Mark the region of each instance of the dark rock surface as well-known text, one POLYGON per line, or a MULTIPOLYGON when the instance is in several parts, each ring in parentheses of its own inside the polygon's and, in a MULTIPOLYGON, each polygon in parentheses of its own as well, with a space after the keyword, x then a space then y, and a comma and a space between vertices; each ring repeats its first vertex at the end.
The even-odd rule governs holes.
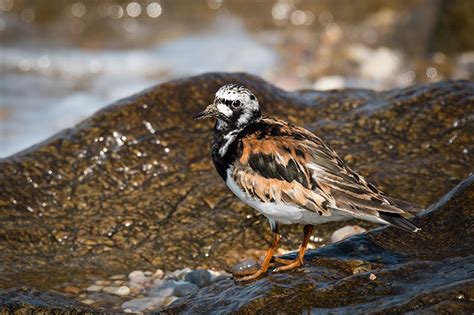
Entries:
POLYGON ((98 310, 89 307, 72 299, 56 293, 39 291, 27 288, 15 288, 17 289, 4 290, 0 290, 0 314, 65 314, 99 314, 98 310))
POLYGON ((391 227, 380 228, 310 252, 306 256, 306 266, 293 272, 270 274, 265 278, 246 284, 236 283, 232 280, 221 281, 199 291, 195 296, 181 298, 166 309, 164 313, 186 313, 190 314, 225 313, 307 313, 388 314, 413 312, 427 314, 472 314, 474 306, 474 176, 473 174, 417 218, 423 231, 416 233, 405 233, 391 227))
MULTIPOLYGON (((126 273, 133 269, 161 268, 169 270, 186 267, 226 267, 245 257, 247 250, 266 248, 270 235, 266 220, 242 204, 230 194, 213 168, 209 155, 209 141, 211 134, 211 122, 193 122, 190 117, 212 101, 214 92, 222 85, 230 82, 244 84, 255 92, 266 114, 276 115, 313 130, 332 145, 350 165, 368 178, 389 195, 427 206, 453 187, 472 170, 474 163, 472 133, 474 122, 474 83, 465 81, 450 81, 379 93, 365 90, 305 91, 285 92, 253 76, 242 74, 206 74, 199 76, 162 84, 105 108, 74 128, 64 131, 36 146, 0 161, 0 288, 24 285, 45 289, 66 283, 88 283, 88 277, 126 273)), ((286 238, 285 248, 296 248, 301 236, 300 228, 283 228, 286 238)), ((344 223, 317 226, 315 235, 327 240, 334 228, 344 223)))

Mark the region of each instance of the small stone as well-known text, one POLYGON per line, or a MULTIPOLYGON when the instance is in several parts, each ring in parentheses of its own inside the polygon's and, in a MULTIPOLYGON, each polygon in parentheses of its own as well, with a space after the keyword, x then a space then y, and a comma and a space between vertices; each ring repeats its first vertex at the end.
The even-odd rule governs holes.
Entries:
POLYGON ((163 284, 163 282, 174 278, 167 278, 165 279, 155 279, 153 280, 153 284, 152 286, 154 287, 159 286, 163 284))
POLYGON ((114 283, 112 284, 117 285, 121 285, 125 282, 121 280, 116 280, 112 282, 114 283))
POLYGON ((148 281, 148 279, 144 273, 145 272, 138 270, 134 270, 136 271, 132 271, 128 276, 129 280, 129 282, 133 282, 138 284, 142 284, 148 281))
POLYGON ((185 268, 183 269, 174 271, 174 272, 167 274, 167 277, 170 278, 175 278, 179 280, 184 280, 184 279, 186 275, 187 274, 193 270, 189 268, 185 268))
POLYGON ((370 273, 369 278, 369 279, 373 281, 377 279, 376 275, 372 273, 370 273))
POLYGON ((199 289, 197 285, 196 285, 192 283, 185 282, 181 283, 174 288, 173 295, 177 297, 181 297, 195 293, 198 289, 199 289))
POLYGON ((103 286, 99 285, 94 285, 96 284, 92 285, 86 288, 86 291, 93 292, 98 292, 102 290, 103 288, 103 286))
POLYGON ((81 290, 80 288, 73 286, 67 286, 65 287, 64 287, 62 291, 65 293, 74 294, 78 294, 81 290))
POLYGON ((351 236, 355 235, 360 234, 366 231, 365 229, 361 227, 356 225, 352 226, 353 225, 347 225, 333 232, 332 236, 331 237, 331 243, 335 243, 351 236))
POLYGON ((130 287, 131 291, 131 293, 138 296, 144 288, 130 287))
POLYGON ((89 299, 86 299, 79 301, 85 304, 90 305, 96 302, 95 300, 89 299))
POLYGON ((212 282, 211 280, 212 276, 210 272, 208 270, 202 269, 197 269, 192 271, 187 274, 186 275, 184 279, 186 281, 194 284, 201 288, 206 286, 210 284, 212 282))
POLYGON ((116 287, 108 286, 103 288, 103 292, 104 292, 120 296, 125 296, 130 294, 131 292, 130 288, 126 286, 124 286, 116 287))
POLYGON ((143 298, 133 299, 126 302, 121 305, 122 309, 126 312, 141 312, 147 309, 158 309, 162 307, 165 298, 163 297, 146 297, 148 298, 143 298))
POLYGON ((154 296, 154 297, 158 296, 165 297, 173 295, 174 291, 174 283, 178 281, 168 280, 161 280, 161 282, 156 285, 157 286, 152 287, 148 293, 149 296, 154 296))
POLYGON ((153 272, 149 271, 145 271, 144 274, 144 275, 148 277, 151 276, 152 276, 153 272))
POLYGON ((247 260, 240 262, 236 264, 231 268, 231 272, 232 274, 240 272, 244 270, 250 269, 254 269, 256 270, 258 266, 257 262, 253 259, 247 259, 247 260))
POLYGON ((165 298, 162 304, 162 307, 165 307, 171 304, 178 299, 179 299, 178 297, 174 296, 170 296, 165 298))
POLYGON ((153 279, 162 279, 164 277, 164 273, 163 270, 159 269, 150 277, 153 279))
POLYGON ((143 284, 133 282, 129 282, 128 284, 128 288, 129 287, 133 290, 137 290, 137 292, 138 292, 145 289, 145 285, 143 284))
POLYGON ((111 277, 108 278, 111 280, 122 280, 126 278, 126 275, 115 275, 111 277))
POLYGON ((232 276, 226 272, 222 270, 220 271, 208 270, 211 274, 211 282, 214 282, 219 281, 224 279, 229 278, 232 276))
POLYGON ((155 280, 154 285, 150 290, 148 294, 151 296, 163 296, 161 297, 176 296, 180 297, 194 293, 198 290, 198 286, 192 283, 186 282, 181 280, 177 281, 171 280, 155 280))
POLYGON ((105 280, 99 280, 95 281, 95 284, 101 286, 106 286, 111 284, 111 281, 105 280))

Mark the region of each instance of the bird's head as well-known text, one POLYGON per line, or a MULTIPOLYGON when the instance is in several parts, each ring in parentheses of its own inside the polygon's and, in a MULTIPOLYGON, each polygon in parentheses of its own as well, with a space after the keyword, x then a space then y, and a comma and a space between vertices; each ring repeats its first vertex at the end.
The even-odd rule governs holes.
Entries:
POLYGON ((261 116, 259 104, 257 99, 253 93, 245 87, 231 84, 222 87, 216 92, 214 102, 208 106, 205 110, 197 114, 193 119, 217 118, 217 128, 223 130, 230 130, 241 129, 260 118, 261 116))

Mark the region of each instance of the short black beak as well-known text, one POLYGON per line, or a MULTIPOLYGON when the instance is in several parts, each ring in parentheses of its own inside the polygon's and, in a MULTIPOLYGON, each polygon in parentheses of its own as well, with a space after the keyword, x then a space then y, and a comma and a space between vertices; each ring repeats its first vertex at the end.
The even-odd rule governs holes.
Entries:
POLYGON ((195 120, 199 120, 217 116, 218 112, 216 105, 212 104, 211 104, 207 106, 205 110, 197 114, 192 118, 195 120))

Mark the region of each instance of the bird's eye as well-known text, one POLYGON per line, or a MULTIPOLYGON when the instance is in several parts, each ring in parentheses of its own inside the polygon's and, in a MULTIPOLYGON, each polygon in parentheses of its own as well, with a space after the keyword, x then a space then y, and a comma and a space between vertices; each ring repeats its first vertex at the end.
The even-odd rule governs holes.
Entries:
POLYGON ((241 106, 241 102, 238 100, 236 100, 232 102, 232 107, 237 108, 241 106))

